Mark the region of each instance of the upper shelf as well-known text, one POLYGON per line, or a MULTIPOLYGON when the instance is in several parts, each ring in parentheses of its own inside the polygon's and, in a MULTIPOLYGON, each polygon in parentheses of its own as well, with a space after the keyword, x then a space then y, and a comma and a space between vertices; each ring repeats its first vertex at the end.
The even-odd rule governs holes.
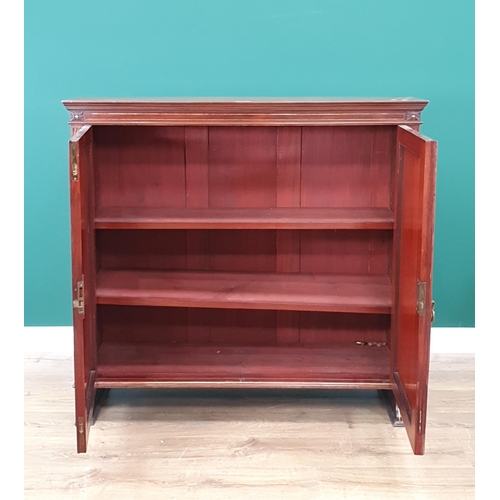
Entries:
POLYGON ((331 229, 394 229, 394 213, 388 208, 226 208, 145 208, 113 207, 111 208, 99 208, 96 213, 95 222, 96 229, 331 229))

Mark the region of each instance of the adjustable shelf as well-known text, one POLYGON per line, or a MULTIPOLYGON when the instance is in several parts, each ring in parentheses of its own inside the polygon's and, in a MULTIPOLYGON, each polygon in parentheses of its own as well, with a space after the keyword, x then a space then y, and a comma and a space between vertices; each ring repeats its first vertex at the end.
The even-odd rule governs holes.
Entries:
POLYGON ((281 273, 234 273, 212 272, 176 272, 102 270, 98 273, 96 294, 97 304, 136 306, 148 306, 280 310, 389 314, 391 310, 391 287, 388 277, 370 276, 341 276, 281 273))
POLYGON ((97 209, 95 224, 96 229, 323 229, 327 230, 340 229, 393 229, 394 223, 394 215, 392 210, 388 208, 268 208, 264 209, 254 208, 204 208, 182 208, 109 207, 97 209))

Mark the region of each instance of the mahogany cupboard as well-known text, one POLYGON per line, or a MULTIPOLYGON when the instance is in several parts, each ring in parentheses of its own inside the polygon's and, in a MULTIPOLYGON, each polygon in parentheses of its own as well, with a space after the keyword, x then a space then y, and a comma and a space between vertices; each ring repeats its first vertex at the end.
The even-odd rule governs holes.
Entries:
POLYGON ((187 387, 375 389, 383 391, 404 422, 414 454, 424 454, 430 331, 432 316, 431 284, 437 144, 419 133, 420 113, 428 102, 409 98, 379 99, 253 99, 235 100, 209 98, 153 100, 66 100, 72 135, 69 140, 77 450, 85 453, 95 400, 108 388, 187 387))

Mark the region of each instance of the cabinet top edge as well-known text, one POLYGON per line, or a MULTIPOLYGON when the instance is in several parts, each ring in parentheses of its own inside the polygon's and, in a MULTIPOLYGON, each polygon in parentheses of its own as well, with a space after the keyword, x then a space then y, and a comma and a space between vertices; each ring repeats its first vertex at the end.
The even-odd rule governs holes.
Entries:
POLYGON ((266 103, 267 104, 354 104, 389 104, 402 104, 406 103, 414 105, 416 104, 427 105, 429 101, 412 97, 329 97, 325 96, 307 97, 250 97, 242 96, 240 97, 153 97, 107 98, 103 97, 93 98, 94 97, 63 100, 62 102, 66 107, 74 105, 129 105, 184 104, 232 104, 237 105, 266 103))
POLYGON ((420 114, 429 101, 406 97, 385 98, 271 97, 247 98, 199 97, 193 98, 178 97, 172 98, 84 99, 61 101, 70 114, 70 123, 73 128, 83 125, 208 125, 252 126, 265 125, 283 126, 304 125, 369 125, 374 124, 383 125, 406 124, 416 127, 420 124, 420 114))

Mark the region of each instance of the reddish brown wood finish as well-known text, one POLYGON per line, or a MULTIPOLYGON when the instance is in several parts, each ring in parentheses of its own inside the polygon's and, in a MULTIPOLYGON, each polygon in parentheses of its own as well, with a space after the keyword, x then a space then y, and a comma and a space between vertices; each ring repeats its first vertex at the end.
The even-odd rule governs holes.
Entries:
POLYGON ((265 125, 274 126, 297 125, 393 125, 406 124, 413 127, 421 125, 420 114, 429 101, 408 98, 325 98, 247 98, 211 98, 128 99, 116 99, 68 100, 62 102, 70 113, 70 122, 72 126, 90 123, 96 125, 201 125, 248 126, 265 125))
POLYGON ((366 343, 387 343, 390 326, 390 315, 309 312, 230 309, 200 309, 196 308, 98 305, 98 325, 104 343, 135 343, 176 344, 191 343, 195 344, 252 345, 305 345, 354 346, 366 343), (283 325, 277 321, 285 313, 296 316, 296 339, 284 338, 279 334, 283 325))
MULTIPOLYGON (((209 139, 207 127, 185 127, 185 169, 186 195, 185 206, 191 208, 197 208, 206 209, 209 205, 209 194, 208 141, 209 139)), ((204 217, 204 211, 199 209, 198 213, 200 218, 204 217)), ((162 217, 162 210, 154 212, 162 217)), ((139 210, 139 214, 144 207, 142 205, 136 209, 139 210)), ((153 217, 153 221, 155 221, 154 213, 150 213, 153 217)), ((144 228, 144 219, 140 226, 144 228)), ((181 216, 181 211, 177 213, 181 216)), ((167 217, 171 214, 167 213, 167 217)))
POLYGON ((73 308, 74 344, 75 354, 74 358, 75 380, 75 405, 77 441, 77 452, 86 452, 91 415, 95 393, 96 346, 95 329, 95 256, 93 217, 93 197, 92 141, 93 129, 89 126, 85 126, 69 141, 69 157, 71 212, 72 266, 72 276, 73 298, 77 299, 79 281, 84 283, 84 298, 87 306, 82 314, 78 309, 73 308), (74 171, 76 164, 79 171, 74 171))
POLYGON ((134 306, 154 306, 193 307, 235 309, 274 309, 299 311, 348 312, 355 313, 375 313, 386 314, 391 313, 390 284, 387 278, 375 276, 329 275, 251 273, 180 272, 127 271, 100 270, 97 279, 97 303, 134 306))
POLYGON ((313 230, 291 231, 253 230, 244 231, 218 230, 170 230, 164 231, 150 230, 97 231, 98 267, 114 269, 210 270, 219 271, 278 272, 328 274, 346 274, 390 276, 392 241, 392 231, 321 231, 313 230))
POLYGON ((394 132, 392 127, 304 127, 302 135, 301 207, 389 207, 390 199, 392 143, 394 132))
POLYGON ((435 191, 437 143, 406 127, 398 127, 399 167, 398 176, 399 190, 398 209, 399 247, 398 272, 396 277, 395 298, 396 302, 395 315, 395 325, 392 344, 394 393, 402 414, 414 452, 418 454, 424 454, 424 445, 429 358, 431 310, 431 291, 435 191), (417 287, 419 282, 425 283, 426 293, 422 314, 417 313, 417 287))
POLYGON ((276 206, 276 185, 277 181, 276 162, 276 153, 277 131, 276 127, 209 127, 209 207, 218 207, 267 208, 276 206))
POLYGON ((363 346, 334 348, 326 346, 308 347, 235 347, 190 345, 172 346, 149 344, 104 343, 98 353, 99 366, 97 374, 97 387, 130 387, 145 386, 172 387, 189 385, 207 387, 261 386, 274 387, 320 387, 389 389, 388 348, 363 346))
POLYGON ((386 207, 369 208, 269 208, 265 209, 233 208, 226 209, 202 208, 188 209, 109 207, 99 209, 96 215, 96 229, 103 229, 392 229, 394 225, 393 211, 386 207))
POLYGON ((415 279, 427 282, 426 309, 430 310, 435 144, 412 132, 420 127, 420 113, 428 102, 411 98, 381 99, 279 98, 264 99, 171 99, 66 101, 80 176, 71 186, 73 282, 85 279, 85 319, 75 310, 75 379, 78 451, 85 451, 95 387, 319 387, 393 390, 401 409, 415 453, 423 453, 427 386, 429 317, 415 316, 415 279))
POLYGON ((185 127, 96 127, 94 133, 94 151, 96 179, 97 207, 112 207, 116 206, 149 208, 156 207, 186 207, 185 144, 185 127))

